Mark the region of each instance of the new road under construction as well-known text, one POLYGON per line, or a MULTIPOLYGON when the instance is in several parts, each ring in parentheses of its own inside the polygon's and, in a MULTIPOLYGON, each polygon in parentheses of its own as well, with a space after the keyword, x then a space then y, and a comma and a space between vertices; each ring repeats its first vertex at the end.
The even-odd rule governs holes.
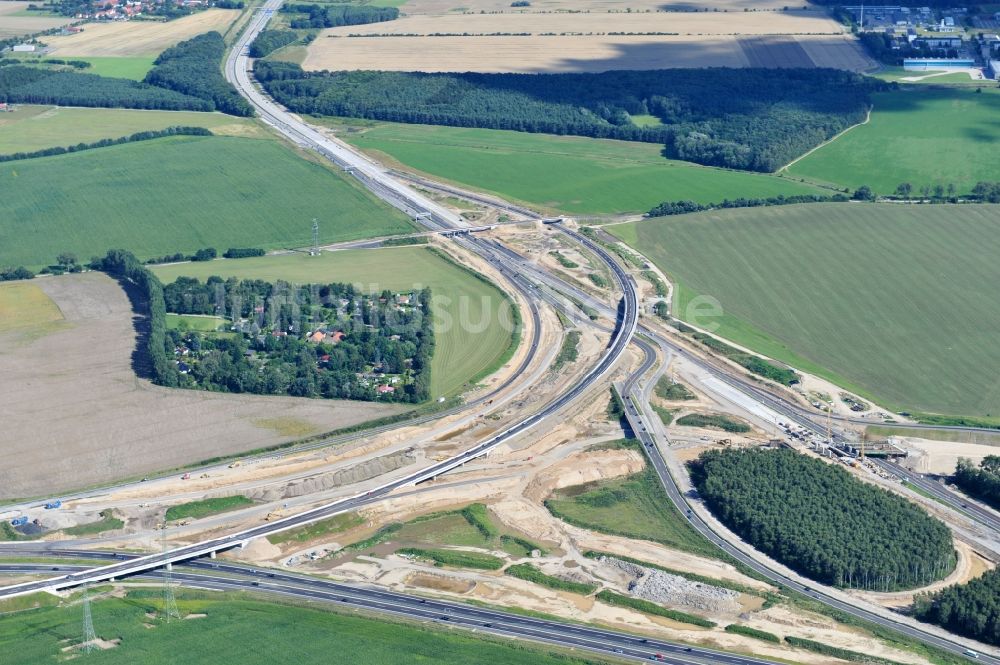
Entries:
MULTIPOLYGON (((377 588, 216 559, 217 554, 250 548, 252 543, 337 516, 383 505, 501 451, 557 428, 570 413, 613 385, 630 429, 668 498, 694 529, 727 556, 776 587, 801 594, 838 612, 957 656, 974 657, 982 662, 1000 663, 996 651, 844 592, 812 582, 761 555, 716 521, 689 488, 680 464, 666 453, 673 443, 652 404, 653 387, 674 362, 684 362, 716 400, 777 437, 792 426, 808 432, 810 439, 844 451, 848 439, 775 387, 754 380, 670 335, 658 323, 641 320, 643 308, 637 280, 608 244, 579 231, 572 220, 546 218, 525 207, 416 176, 401 175, 312 126, 273 101, 252 81, 249 46, 283 2, 268 0, 254 14, 225 61, 225 74, 268 126, 298 146, 322 156, 352 176, 369 191, 498 274, 526 307, 532 335, 523 341, 523 356, 505 379, 463 405, 360 433, 339 436, 282 451, 286 456, 368 437, 396 434, 450 417, 486 419, 507 404, 517 413, 497 428, 439 459, 423 458, 417 467, 280 517, 231 530, 222 525, 212 535, 149 555, 56 541, 11 543, 0 546, 0 555, 107 561, 97 566, 0 563, 0 573, 44 578, 0 587, 0 600, 40 592, 59 592, 109 580, 160 580, 169 570, 172 582, 201 589, 242 590, 302 598, 452 625, 500 636, 537 641, 625 659, 652 659, 664 662, 754 665, 773 661, 587 625, 564 622, 377 588), (429 192, 460 198, 541 228, 567 246, 594 258, 613 281, 605 292, 595 292, 553 270, 526 251, 512 247, 493 225, 471 224, 429 192), (553 350, 543 348, 543 317, 557 315, 589 329, 604 342, 585 368, 537 403, 531 403, 533 367, 552 357, 553 350)), ((965 522, 961 534, 986 549, 1000 548, 1000 521, 996 514, 887 459, 875 461, 890 476, 918 487, 965 522)), ((140 490, 139 482, 81 492, 78 499, 140 490)), ((849 419, 836 420, 841 430, 851 424, 849 419)))

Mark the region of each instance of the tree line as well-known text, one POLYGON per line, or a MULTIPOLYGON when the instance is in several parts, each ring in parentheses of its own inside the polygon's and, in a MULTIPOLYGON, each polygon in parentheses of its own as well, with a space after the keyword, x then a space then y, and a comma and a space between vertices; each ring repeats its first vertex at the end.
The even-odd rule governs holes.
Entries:
POLYGON ((960 459, 957 464, 955 472, 952 477, 953 482, 967 493, 983 501, 996 509, 1000 509, 1000 455, 991 455, 985 457, 978 466, 968 459, 960 459))
POLYGON ((167 386, 176 386, 180 377, 172 355, 167 353, 167 339, 166 314, 163 286, 159 279, 130 252, 123 250, 109 250, 105 256, 92 261, 91 266, 135 287, 139 295, 139 307, 145 309, 148 318, 149 330, 144 340, 140 339, 142 355, 148 360, 151 379, 157 384, 167 386))
POLYGON ((401 122, 488 128, 664 143, 666 156, 708 165, 772 172, 816 145, 865 118, 872 92, 888 84, 844 71, 825 69, 724 69, 633 71, 578 74, 517 74, 372 72, 306 72, 294 63, 256 61, 256 76, 274 98, 295 112, 356 117, 401 122), (631 120, 634 115, 655 115, 663 125, 639 127, 631 120))
POLYGON ((966 583, 949 586, 936 593, 918 595, 914 604, 914 615, 920 620, 938 625, 951 632, 1000 647, 1000 567, 989 571, 981 576, 966 583))
POLYGON ((342 26, 366 24, 389 21, 398 18, 399 12, 398 8, 392 7, 378 7, 366 5, 359 6, 349 5, 327 5, 294 3, 283 5, 279 11, 299 15, 290 20, 290 27, 294 29, 313 28, 330 28, 342 26))
POLYGON ((663 202, 652 208, 646 215, 651 218, 676 215, 717 209, 774 206, 807 203, 832 202, 845 202, 850 199, 841 193, 830 196, 816 195, 793 195, 789 196, 779 195, 774 197, 760 198, 748 198, 740 197, 732 200, 726 199, 718 203, 701 204, 688 200, 684 200, 669 202, 663 202))
POLYGON ((182 42, 162 52, 142 82, 70 71, 15 65, 0 68, 0 102, 93 107, 115 107, 169 110, 216 111, 249 118, 254 114, 253 108, 224 78, 220 68, 226 48, 222 36, 213 31, 182 42))
POLYGON ((889 492, 860 481, 835 464, 787 449, 710 450, 689 465, 695 487, 715 516, 747 542, 797 572, 822 583, 840 587, 887 591, 920 587, 947 576, 955 567, 956 557, 948 528, 916 505, 889 492))
POLYGON ((182 93, 129 79, 113 78, 67 70, 57 70, 26 66, 10 66, 0 68, 0 101, 10 103, 39 104, 92 107, 118 107, 144 109, 207 111, 213 110, 211 103, 182 93))
POLYGON ((128 143, 178 135, 205 136, 211 136, 212 132, 206 128, 182 126, 176 126, 158 130, 154 130, 138 132, 131 135, 114 139, 104 139, 90 143, 80 143, 72 146, 62 147, 53 147, 31 152, 22 152, 0 155, 0 162, 12 161, 64 154, 128 143))
POLYGON ((211 109, 232 115, 247 117, 254 115, 253 107, 225 79, 220 69, 226 48, 222 35, 214 30, 181 42, 161 53, 144 79, 146 83, 179 92, 211 103, 211 109))
POLYGON ((298 35, 295 31, 287 30, 276 29, 272 30, 262 30, 254 40, 249 48, 249 55, 254 58, 261 58, 268 55, 277 49, 292 43, 298 40, 298 35))

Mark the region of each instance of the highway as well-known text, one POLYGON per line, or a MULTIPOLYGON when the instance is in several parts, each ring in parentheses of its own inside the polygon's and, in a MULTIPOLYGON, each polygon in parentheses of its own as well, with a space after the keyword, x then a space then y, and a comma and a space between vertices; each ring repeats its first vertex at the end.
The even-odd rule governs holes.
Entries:
MULTIPOLYGON (((656 659, 656 653, 664 657, 658 661, 675 665, 707 664, 736 665, 775 665, 773 661, 659 640, 606 629, 525 616, 505 611, 410 595, 367 586, 343 583, 219 561, 194 561, 175 568, 171 574, 171 580, 185 586, 223 591, 246 591, 285 595, 393 615, 507 637, 518 638, 585 650, 604 655, 640 660, 656 659)), ((0 574, 42 574, 54 572, 82 572, 85 567, 60 564, 0 563, 0 574)), ((108 558, 116 555, 100 551, 3 549, 3 553, 21 556, 44 555, 65 558, 108 558)), ((136 580, 163 579, 163 571, 143 572, 136 580)))
MULTIPOLYGON (((672 502, 698 532, 729 555, 773 582, 820 601, 828 606, 861 619, 889 628, 910 637, 960 656, 969 648, 956 640, 946 639, 903 622, 892 620, 824 593, 823 589, 805 585, 767 566, 733 545, 718 533, 694 511, 671 474, 661 453, 654 426, 658 417, 649 407, 639 386, 640 379, 655 363, 656 351, 652 345, 638 335, 634 340, 644 352, 645 360, 639 370, 629 376, 619 389, 625 407, 626 417, 636 437, 640 442, 666 493, 672 502)), ((1000 659, 980 652, 980 662, 1000 664, 1000 659)), ((671 348, 663 345, 663 350, 669 352, 671 348)), ((981 651, 982 647, 976 645, 974 650, 981 651)), ((662 436, 664 445, 670 444, 662 436)))
MULTIPOLYGON (((0 599, 46 589, 56 590, 149 571, 169 563, 185 561, 244 544, 252 539, 288 529, 367 505, 399 488, 433 478, 488 453, 498 445, 542 423, 596 384, 615 364, 630 343, 638 326, 638 305, 635 285, 632 279, 602 247, 583 236, 559 225, 560 230, 599 256, 611 268, 623 293, 618 325, 599 363, 564 393, 537 412, 461 454, 373 490, 241 532, 161 553, 119 561, 107 566, 61 575, 53 579, 0 588, 0 599)), ((459 216, 398 181, 389 172, 359 154, 317 132, 269 100, 253 87, 247 73, 246 48, 282 0, 267 0, 263 10, 254 15, 226 63, 226 75, 256 107, 262 119, 298 145, 315 150, 348 171, 375 194, 432 229, 462 228, 465 223, 459 216)), ((818 599, 832 607, 882 625, 959 654, 963 646, 871 613, 805 587, 771 570, 741 552, 713 532, 698 516, 688 512, 694 527, 722 549, 774 581, 818 599)), ((723 380, 797 422, 802 417, 785 402, 718 369, 651 330, 646 330, 655 340, 707 367, 723 380)), ((625 399, 629 419, 636 419, 638 434, 670 498, 684 512, 688 511, 686 501, 675 485, 651 436, 637 421, 643 417, 630 399, 625 399)), ((535 288, 516 264, 496 255, 496 248, 472 237, 461 240, 508 275, 520 273, 513 281, 526 289, 535 288)), ((734 660, 724 660, 716 653, 707 662, 758 663, 765 661, 725 656, 734 660)), ((430 603, 392 593, 394 603, 430 603)), ((606 631, 576 626, 570 628, 596 635, 606 631)), ((680 647, 656 642, 662 652, 680 647)), ((676 655, 676 662, 703 662, 676 655)), ((640 345, 646 353, 653 348, 643 341, 640 345)), ((997 663, 996 659, 984 655, 983 661, 997 663)), ((531 622, 539 620, 517 617, 518 621, 531 622)), ((370 593, 392 594, 371 589, 370 593)), ((649 370, 648 356, 643 368, 649 370)))
POLYGON ((635 288, 630 276, 612 261, 624 294, 621 319, 612 336, 611 342, 596 365, 564 392, 541 409, 466 451, 402 478, 389 482, 368 492, 343 499, 306 511, 235 533, 167 551, 63 576, 40 582, 32 582, 0 588, 0 599, 45 590, 57 590, 134 574, 173 563, 196 558, 246 544, 252 539, 276 533, 359 508, 376 501, 397 489, 429 480, 487 454, 501 444, 543 423, 585 392, 614 366, 629 344, 637 326, 638 314, 635 288))

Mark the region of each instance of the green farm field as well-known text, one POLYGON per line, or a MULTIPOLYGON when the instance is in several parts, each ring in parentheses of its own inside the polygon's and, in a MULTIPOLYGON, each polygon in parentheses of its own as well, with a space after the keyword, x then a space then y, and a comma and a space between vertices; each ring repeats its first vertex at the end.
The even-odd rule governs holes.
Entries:
POLYGON ((72 58, 86 61, 91 63, 91 67, 85 70, 85 72, 113 78, 123 78, 135 80, 142 80, 152 67, 155 58, 149 57, 120 57, 109 56, 105 57, 88 57, 72 58))
MULTIPOLYGON (((372 618, 362 614, 322 609, 330 606, 296 604, 240 594, 178 592, 177 605, 183 616, 204 615, 170 622, 148 616, 160 609, 161 590, 130 590, 126 598, 104 598, 91 602, 95 633, 102 639, 121 639, 116 647, 87 654, 85 660, 95 665, 135 664, 154 665, 176 661, 179 653, 189 665, 304 663, 337 662, 376 665, 405 662, 433 665, 483 665, 497 663, 512 665, 580 665, 603 662, 560 654, 551 648, 492 638, 478 638, 465 631, 451 631, 396 619, 372 618)), ((0 625, 0 643, 5 665, 34 665, 65 660, 73 655, 61 650, 81 641, 82 611, 78 603, 52 607, 45 600, 42 608, 5 615, 0 625)))
POLYGON ((311 245, 311 219, 318 218, 322 244, 411 231, 413 227, 407 217, 374 200, 354 184, 272 140, 229 137, 171 137, 56 156, 0 164, 0 233, 0 265, 40 266, 52 263, 58 252, 73 251, 84 261, 111 248, 126 248, 142 259, 215 246, 221 252, 232 246, 274 248, 311 245))
POLYGON ((608 214, 645 211, 665 200, 689 199, 702 203, 718 202, 725 198, 821 193, 819 189, 780 177, 704 167, 663 158, 661 145, 576 137, 569 137, 498 130, 395 124, 380 124, 360 132, 341 133, 342 138, 375 156, 386 156, 408 168, 547 209, 582 214, 608 214))
POLYGON ((788 170, 789 175, 850 188, 868 185, 881 194, 891 194, 901 182, 910 182, 916 194, 921 187, 954 184, 959 194, 968 194, 978 181, 1000 181, 1000 165, 995 156, 997 144, 1000 140, 1000 125, 996 120, 1000 112, 1000 90, 984 87, 981 93, 966 87, 930 87, 926 85, 905 85, 898 91, 873 95, 874 109, 869 123, 855 128, 792 165, 788 170))
POLYGON ((686 305, 695 294, 716 297, 726 314, 700 324, 718 323, 718 333, 738 343, 834 381, 888 407, 922 413, 995 418, 1000 415, 1000 383, 994 370, 1000 362, 1000 349, 991 341, 1000 322, 1000 310, 994 306, 994 287, 1000 280, 1000 217, 993 206, 911 206, 845 203, 718 211, 604 227, 640 250, 681 284, 674 311, 690 320, 686 305))
POLYGON ((181 264, 153 267, 156 273, 166 284, 181 276, 197 277, 203 280, 212 275, 273 281, 279 279, 299 284, 341 282, 354 283, 363 291, 376 292, 386 289, 397 291, 429 286, 433 292, 436 345, 431 367, 431 394, 434 398, 458 393, 470 381, 498 367, 511 345, 511 302, 499 289, 427 247, 400 247, 374 250, 350 250, 325 253, 315 258, 301 253, 246 259, 181 264))
POLYGON ((15 111, 0 114, 0 154, 34 151, 52 147, 66 147, 82 143, 91 143, 102 139, 124 137, 141 131, 160 130, 173 126, 188 126, 203 127, 220 134, 251 135, 259 134, 258 126, 252 121, 219 113, 66 107, 24 105, 17 107, 15 111))

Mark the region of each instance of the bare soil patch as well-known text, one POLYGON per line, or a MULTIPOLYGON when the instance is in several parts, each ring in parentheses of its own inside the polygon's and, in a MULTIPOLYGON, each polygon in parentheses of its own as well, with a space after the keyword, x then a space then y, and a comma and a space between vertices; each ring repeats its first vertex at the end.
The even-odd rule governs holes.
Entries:
POLYGON ((141 21, 110 22, 87 24, 82 32, 73 35, 46 37, 44 41, 52 50, 50 54, 57 57, 66 56, 90 57, 109 56, 136 56, 153 57, 172 45, 196 35, 215 30, 223 33, 239 14, 239 10, 210 9, 171 21, 163 22, 141 21))
POLYGON ((278 417, 322 433, 398 412, 402 407, 370 403, 222 394, 162 388, 135 377, 131 363, 137 336, 130 302, 119 284, 99 272, 41 279, 36 283, 60 310, 66 322, 44 336, 26 340, 20 329, 0 335, 0 401, 4 406, 4 427, 0 429, 0 447, 7 456, 0 473, 0 498, 25 497, 77 488, 285 442, 292 438, 265 419, 278 417))

